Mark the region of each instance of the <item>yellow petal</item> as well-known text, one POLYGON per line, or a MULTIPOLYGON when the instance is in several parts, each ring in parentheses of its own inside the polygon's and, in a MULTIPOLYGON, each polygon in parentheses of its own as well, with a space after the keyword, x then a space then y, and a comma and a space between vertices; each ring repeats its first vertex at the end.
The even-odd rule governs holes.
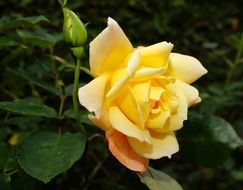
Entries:
POLYGON ((157 130, 158 131, 163 131, 164 125, 165 127, 166 122, 169 118, 170 116, 170 112, 168 111, 161 111, 160 113, 153 115, 153 114, 149 116, 149 117, 146 123, 146 127, 154 129, 155 127, 157 130))
POLYGON ((130 86, 129 86, 126 88, 117 96, 116 101, 117 105, 127 118, 129 119, 138 126, 142 128, 143 130, 144 126, 144 120, 142 111, 135 95, 130 86))
POLYGON ((169 133, 157 133, 151 136, 151 145, 146 145, 148 144, 139 141, 139 140, 129 137, 128 136, 128 141, 131 146, 136 153, 143 157, 150 159, 158 159, 162 157, 168 157, 170 158, 172 154, 176 153, 179 149, 178 143, 175 136, 173 132, 169 133))
POLYGON ((107 98, 110 98, 115 96, 119 93, 117 92, 120 92, 123 88, 128 82, 129 78, 128 72, 127 75, 124 76, 117 81, 108 92, 106 95, 107 98))
POLYGON ((187 100, 188 106, 190 106, 194 104, 199 103, 201 100, 200 96, 199 98, 199 93, 197 89, 190 85, 180 80, 176 80, 176 83, 175 84, 178 89, 182 90, 182 91, 184 94, 187 100))
POLYGON ((89 112, 95 112, 95 116, 99 118, 102 112, 103 105, 106 86, 108 79, 109 76, 107 75, 101 75, 101 76, 96 78, 86 85, 80 88, 79 87, 78 95, 79 101, 81 105, 82 105, 87 108, 89 112))
POLYGON ((166 74, 170 76, 172 76, 189 84, 190 84, 199 78, 203 75, 207 73, 207 71, 196 58, 189 56, 181 54, 175 53, 171 53, 169 57, 169 65, 168 70, 166 74))
POLYGON ((93 123, 104 131, 107 131, 111 129, 111 125, 110 125, 108 112, 104 109, 103 108, 101 115, 98 117, 95 116, 91 114, 88 116, 89 118, 93 123))
POLYGON ((133 51, 133 48, 130 42, 116 21, 109 17, 108 20, 108 24, 107 28, 102 31, 90 44, 90 68, 93 75, 96 76, 100 75, 108 71, 112 71, 122 67, 122 65, 127 56, 133 51))
POLYGON ((146 121, 149 115, 150 111, 150 107, 149 98, 151 83, 150 81, 145 81, 147 82, 142 82, 134 85, 133 87, 133 91, 137 101, 139 105, 143 115, 143 120, 146 121))
POLYGON ((167 65, 168 58, 171 51, 173 47, 173 44, 166 42, 161 42, 147 47, 143 47, 139 48, 142 59, 142 61, 141 65, 151 67, 162 67, 167 65))
POLYGON ((149 81, 144 81, 146 82, 141 82, 134 85, 133 87, 133 91, 138 101, 147 102, 149 102, 149 97, 151 85, 151 82, 149 81))
POLYGON ((141 58, 138 50, 136 50, 131 56, 128 61, 126 69, 122 69, 118 70, 115 72, 113 74, 111 81, 112 88, 109 91, 106 96, 108 98, 114 97, 128 82, 129 80, 133 75, 137 69, 140 63, 141 58))
POLYGON ((148 67, 144 67, 140 69, 135 72, 135 79, 148 78, 149 78, 161 75, 165 72, 165 69, 161 67, 162 68, 154 68, 148 67))
POLYGON ((110 131, 106 133, 107 139, 109 143, 109 149, 113 155, 114 156, 125 166, 131 170, 139 172, 144 172, 148 166, 148 159, 142 157, 137 154, 131 147, 127 140, 127 137, 121 133, 115 130, 110 130, 110 131))
POLYGON ((138 50, 139 49, 135 50, 128 62, 128 65, 126 69, 129 74, 129 75, 133 75, 137 69, 140 63, 141 59, 141 58, 140 54, 138 50))
POLYGON ((110 122, 113 128, 114 128, 127 136, 135 138, 142 142, 146 141, 144 142, 150 143, 150 135, 148 131, 146 130, 141 129, 129 120, 121 111, 118 107, 114 106, 109 109, 109 116, 110 122))
POLYGON ((156 77, 155 80, 156 83, 155 84, 157 83, 159 86, 163 86, 162 87, 167 89, 168 88, 171 90, 169 91, 173 90, 173 85, 175 82, 176 81, 175 78, 168 76, 158 76, 160 77, 156 77), (166 86, 168 85, 169 87, 166 86))
POLYGON ((150 97, 149 98, 153 100, 160 100, 160 98, 162 94, 165 90, 161 87, 157 86, 152 86, 150 92, 150 97))
POLYGON ((188 107, 187 101, 185 96, 183 92, 181 92, 178 88, 177 98, 178 96, 177 102, 178 100, 178 106, 176 112, 172 115, 170 117, 167 122, 165 127, 163 129, 164 132, 172 131, 180 129, 183 125, 183 121, 187 119, 188 107))

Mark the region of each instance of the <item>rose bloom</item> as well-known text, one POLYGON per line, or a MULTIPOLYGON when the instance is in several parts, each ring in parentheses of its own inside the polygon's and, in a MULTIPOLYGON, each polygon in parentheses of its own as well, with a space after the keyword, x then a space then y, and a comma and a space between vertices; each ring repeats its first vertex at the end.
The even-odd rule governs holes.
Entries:
POLYGON ((187 119, 187 111, 190 106, 197 103, 201 100, 197 89, 190 85, 190 84, 208 72, 195 57, 171 52, 173 44, 166 42, 159 43, 145 47, 141 46, 134 48, 116 21, 108 17, 108 25, 90 44, 90 69, 95 78, 88 84, 80 88, 78 94, 80 103, 92 113, 89 117, 93 123, 105 131, 111 153, 125 166, 133 171, 144 172, 148 166, 149 159, 158 159, 162 157, 170 157, 179 150, 178 142, 175 136, 175 131, 183 127, 183 121, 187 119))

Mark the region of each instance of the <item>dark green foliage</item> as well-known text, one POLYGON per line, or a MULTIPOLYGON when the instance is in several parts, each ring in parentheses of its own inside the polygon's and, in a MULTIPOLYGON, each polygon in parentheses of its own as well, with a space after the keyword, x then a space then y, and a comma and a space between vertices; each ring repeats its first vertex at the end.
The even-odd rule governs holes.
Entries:
POLYGON ((46 117, 53 118, 57 117, 57 114, 55 110, 43 104, 32 102, 28 100, 18 100, 20 101, 8 102, 0 102, 0 109, 1 109, 12 112, 25 115, 30 115, 46 117))
POLYGON ((232 126, 223 119, 222 118, 210 115, 198 115, 194 114, 189 118, 188 122, 185 122, 185 126, 183 130, 177 132, 177 136, 181 146, 181 150, 182 154, 184 154, 186 158, 200 164, 213 167, 218 166, 225 162, 229 158, 231 150, 243 145, 243 140, 238 137, 234 130, 232 126))
POLYGON ((85 139, 83 135, 78 133, 74 134, 68 133, 58 133, 47 131, 39 131, 30 135, 24 139, 18 148, 17 157, 19 163, 26 173, 46 183, 50 181, 54 177, 70 168, 82 155, 84 151, 85 143, 85 139))
POLYGON ((4 171, 5 174, 13 170, 14 169, 16 169, 17 165, 15 160, 15 156, 14 149, 8 144, 2 142, 0 145, 0 156, 1 154, 0 163, 0 169, 4 171))
MULTIPOLYGON (((116 160, 109 153, 103 133, 88 120, 88 114, 86 110, 81 110, 81 120, 87 131, 87 144, 76 125, 71 99, 73 84, 74 63, 68 45, 64 43, 62 32, 63 26, 63 16, 60 4, 66 4, 65 0, 36 1, 26 0, 2 0, 0 4, 1 15, 0 22, 0 124, 0 190, 22 190, 55 189, 59 190, 76 189, 103 190, 148 189, 139 179, 136 174, 126 169, 116 160)), ((243 130, 243 27, 243 12, 240 0, 226 1, 153 0, 104 1, 96 0, 87 1, 83 0, 69 0, 66 5, 76 13, 87 26, 88 40, 84 47, 84 56, 81 61, 83 66, 88 68, 88 43, 106 27, 106 20, 109 15, 118 22, 134 45, 148 45, 163 41, 171 41, 174 45, 174 52, 184 53, 198 58, 207 69, 209 73, 194 84, 200 91, 202 102, 197 106, 190 108, 189 120, 184 123, 184 127, 177 133, 180 147, 180 151, 170 159, 164 158, 150 162, 151 166, 169 174, 177 180, 185 190, 242 190, 243 184, 243 150, 242 146, 243 130)), ((92 79, 82 67, 80 86, 84 85, 92 79)))

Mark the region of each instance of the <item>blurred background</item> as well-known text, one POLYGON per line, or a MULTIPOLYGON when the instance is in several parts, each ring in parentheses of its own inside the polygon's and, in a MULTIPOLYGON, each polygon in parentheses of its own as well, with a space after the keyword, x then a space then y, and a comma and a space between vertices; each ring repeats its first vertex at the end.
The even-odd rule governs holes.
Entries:
MULTIPOLYGON (((224 0, 203 1, 183 0, 119 0, 115 1, 103 0, 69 0, 67 6, 76 13, 87 26, 89 42, 105 28, 107 17, 110 16, 118 22, 134 46, 149 45, 163 41, 173 42, 174 46, 172 51, 194 56, 207 68, 208 74, 204 76, 193 85, 199 89, 202 102, 198 105, 190 108, 189 120, 185 122, 184 128, 177 133, 181 150, 170 159, 166 158, 150 162, 151 166, 167 173, 174 177, 182 186, 186 190, 243 190, 243 147, 233 144, 236 134, 243 139, 243 4, 241 0, 228 1, 224 0), (216 136, 220 134, 221 141, 216 136), (228 138, 229 133, 233 134, 228 138), (223 131, 228 130, 227 134, 223 131)), ((67 97, 63 108, 69 108, 72 103, 70 90, 72 86, 74 64, 68 48, 62 38, 62 26, 63 18, 61 8, 57 0, 42 1, 38 0, 0 0, 0 86, 0 101, 10 101, 22 98, 35 101, 42 101, 58 110, 59 102, 59 97, 52 94, 53 89, 61 87, 65 90, 67 97), (22 18, 41 15, 45 16, 29 20, 18 21, 22 18)), ((43 189, 72 190, 82 189, 123 190, 148 189, 140 181, 136 173, 131 172, 122 166, 110 155, 105 141, 98 135, 89 141, 83 158, 74 164, 72 168, 56 177, 50 183, 45 184, 29 176, 18 165, 13 154, 8 175, 5 175, 0 161, 0 189, 33 190, 43 189)), ((73 131, 71 126, 75 125, 72 114, 66 110, 63 122, 58 121, 38 119, 31 117, 16 117, 4 111, 0 111, 0 142, 5 143, 16 144, 14 137, 22 136, 42 126, 62 125, 65 130, 73 131)), ((86 117, 87 113, 83 110, 83 119, 90 136, 95 133, 103 134, 100 130, 90 124, 86 117)), ((87 73, 81 72, 80 86, 92 79, 87 73)), ((82 61, 83 65, 88 68, 88 43, 85 46, 85 56, 82 61)), ((11 152, 15 147, 11 145, 7 151, 0 150, 0 158, 7 152, 11 152)))

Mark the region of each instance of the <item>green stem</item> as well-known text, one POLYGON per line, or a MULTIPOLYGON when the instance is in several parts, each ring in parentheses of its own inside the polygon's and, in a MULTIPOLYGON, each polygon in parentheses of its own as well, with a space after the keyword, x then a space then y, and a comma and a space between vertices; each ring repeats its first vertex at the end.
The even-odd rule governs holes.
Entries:
POLYGON ((80 68, 80 58, 77 58, 76 56, 76 63, 74 79, 73 90, 72 96, 73 102, 74 112, 75 112, 77 124, 83 134, 86 136, 86 132, 83 125, 82 125, 79 112, 78 95, 78 86, 79 82, 80 68))
POLYGON ((243 35, 242 33, 238 48, 236 56, 232 66, 232 68, 230 68, 227 78, 226 83, 229 83, 232 79, 232 78, 234 79, 236 74, 238 65, 239 65, 242 54, 243 40, 243 35))
POLYGON ((94 77, 89 69, 88 69, 84 67, 80 66, 80 70, 84 71, 84 72, 92 77, 94 77))
POLYGON ((61 118, 62 116, 64 103, 66 98, 66 95, 65 97, 62 93, 60 96, 60 104, 59 108, 58 117, 61 118))
POLYGON ((235 60, 235 65, 239 64, 242 52, 243 42, 243 35, 242 33, 241 37, 238 49, 237 54, 235 60))

